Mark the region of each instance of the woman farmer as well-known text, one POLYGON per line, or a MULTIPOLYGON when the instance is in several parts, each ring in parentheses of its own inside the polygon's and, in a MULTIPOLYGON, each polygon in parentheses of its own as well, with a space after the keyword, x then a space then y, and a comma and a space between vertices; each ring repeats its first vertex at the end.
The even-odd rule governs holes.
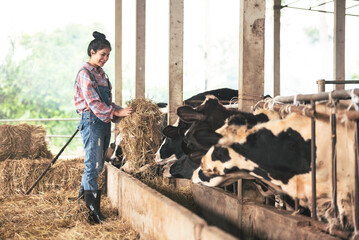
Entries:
POLYGON ((79 198, 84 195, 86 205, 90 211, 90 218, 96 223, 100 223, 104 220, 104 216, 100 213, 100 202, 101 190, 98 190, 98 186, 97 179, 103 167, 105 152, 109 145, 111 133, 111 121, 115 122, 124 117, 130 115, 134 110, 130 107, 124 109, 112 102, 111 85, 107 76, 102 68, 109 58, 111 46, 104 34, 95 31, 93 34, 94 39, 89 43, 87 53, 90 58, 79 71, 76 78, 74 99, 77 113, 81 114, 81 119, 78 127, 81 133, 84 145, 85 157, 84 165, 85 165, 79 193, 79 198))

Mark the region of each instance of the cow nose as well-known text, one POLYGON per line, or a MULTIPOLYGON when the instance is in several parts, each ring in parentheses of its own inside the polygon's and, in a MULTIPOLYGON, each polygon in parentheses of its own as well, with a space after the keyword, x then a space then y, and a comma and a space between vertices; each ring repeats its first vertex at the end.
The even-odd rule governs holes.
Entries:
POLYGON ((160 154, 157 152, 155 155, 154 160, 156 164, 159 164, 161 161, 160 154))

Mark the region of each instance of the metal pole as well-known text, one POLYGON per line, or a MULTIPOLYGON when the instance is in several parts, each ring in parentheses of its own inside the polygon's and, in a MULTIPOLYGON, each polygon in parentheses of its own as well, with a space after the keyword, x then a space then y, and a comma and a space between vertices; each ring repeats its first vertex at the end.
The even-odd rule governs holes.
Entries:
POLYGON ((321 79, 317 81, 318 89, 318 93, 322 93, 325 92, 325 82, 327 82, 323 79, 321 79))
POLYGON ((56 161, 65 149, 67 146, 75 136, 78 132, 79 131, 77 128, 76 130, 69 140, 67 142, 62 148, 56 156, 51 162, 45 170, 40 176, 28 190, 27 189, 26 195, 28 195, 37 184, 42 178, 51 167, 56 161))
POLYGON ((354 184, 355 188, 354 209, 354 225, 355 231, 356 233, 359 229, 359 172, 358 166, 359 168, 359 157, 358 148, 359 140, 358 142, 359 130, 359 120, 356 120, 356 125, 355 144, 355 176, 354 180, 355 180, 354 184))
POLYGON ((336 118, 335 109, 333 106, 332 110, 331 119, 332 142, 332 194, 333 198, 332 200, 334 211, 334 216, 336 217, 338 216, 337 197, 337 167, 336 148, 336 143, 337 139, 336 132, 336 118))
POLYGON ((295 207, 294 208, 296 212, 299 208, 299 199, 297 198, 295 198, 295 207))
POLYGON ((242 204, 243 202, 243 179, 240 179, 236 182, 238 183, 237 188, 237 195, 240 203, 242 204))
MULTIPOLYGON (((316 133, 315 135, 316 129, 315 121, 315 117, 314 115, 311 119, 311 150, 312 178, 312 205, 311 218, 312 216, 313 220, 316 220, 317 216, 316 209, 316 133)), ((315 115, 315 103, 312 99, 311 101, 311 105, 314 112, 315 115)))

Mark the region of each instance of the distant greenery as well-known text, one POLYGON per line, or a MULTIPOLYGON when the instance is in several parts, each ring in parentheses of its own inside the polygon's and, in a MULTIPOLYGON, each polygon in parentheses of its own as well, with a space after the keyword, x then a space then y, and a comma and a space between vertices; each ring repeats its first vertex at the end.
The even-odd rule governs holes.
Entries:
MULTIPOLYGON (((39 32, 32 35, 24 34, 17 38, 10 40, 10 47, 4 60, 0 65, 0 119, 7 119, 50 118, 75 118, 80 116, 75 111, 75 107, 73 102, 74 86, 74 82, 77 72, 86 60, 88 60, 87 49, 89 42, 93 39, 92 34, 93 30, 104 31, 102 26, 98 24, 94 24, 90 26, 80 25, 69 25, 50 33, 43 32, 39 32)), ((53 121, 51 122, 29 122, 29 124, 43 125, 47 130, 47 134, 64 135, 71 135, 76 129, 78 121, 67 121, 63 122, 53 121)), ((55 139, 51 142, 56 146, 56 150, 64 145, 67 139, 55 139)), ((112 59, 104 68, 112 80, 113 78, 112 59), (105 69, 108 65, 109 69, 105 69)), ((76 148, 82 141, 73 141, 79 144, 72 144, 68 147, 76 148)))
POLYGON ((304 32, 306 36, 307 35, 309 40, 311 44, 315 44, 315 43, 319 42, 319 29, 314 27, 308 27, 304 28, 304 32))

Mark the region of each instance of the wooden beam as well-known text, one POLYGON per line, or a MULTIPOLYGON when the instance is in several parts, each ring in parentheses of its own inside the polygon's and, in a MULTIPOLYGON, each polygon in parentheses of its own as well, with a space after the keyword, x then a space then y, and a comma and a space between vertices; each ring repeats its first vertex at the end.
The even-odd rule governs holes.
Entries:
POLYGON ((137 98, 145 98, 145 46, 146 18, 146 0, 136 0, 136 73, 135 96, 137 98))
POLYGON ((238 106, 241 111, 250 111, 251 106, 258 102, 263 97, 264 89, 264 33, 266 1, 264 0, 241 0, 240 9, 240 43, 239 49, 240 54, 239 65, 239 73, 238 106))
MULTIPOLYGON (((115 56, 115 92, 114 90, 115 96, 115 103, 118 105, 122 106, 122 0, 115 0, 115 50, 114 48, 115 56)), ((114 137, 115 139, 119 132, 118 129, 118 124, 116 124, 115 127, 115 131, 114 137)))
POLYGON ((281 4, 281 0, 274 0, 273 15, 274 21, 273 38, 274 42, 273 49, 274 53, 273 58, 273 92, 274 96, 279 96, 280 94, 280 18, 281 4))
MULTIPOLYGON (((346 1, 340 0, 334 0, 334 80, 345 80, 345 11, 346 1)), ((345 88, 344 84, 335 85, 335 90, 340 90, 345 88)))
POLYGON ((169 13, 170 13, 169 44, 169 96, 168 119, 168 124, 174 124, 177 119, 176 111, 177 107, 182 105, 183 99, 183 32, 184 10, 184 0, 170 0, 169 13))

